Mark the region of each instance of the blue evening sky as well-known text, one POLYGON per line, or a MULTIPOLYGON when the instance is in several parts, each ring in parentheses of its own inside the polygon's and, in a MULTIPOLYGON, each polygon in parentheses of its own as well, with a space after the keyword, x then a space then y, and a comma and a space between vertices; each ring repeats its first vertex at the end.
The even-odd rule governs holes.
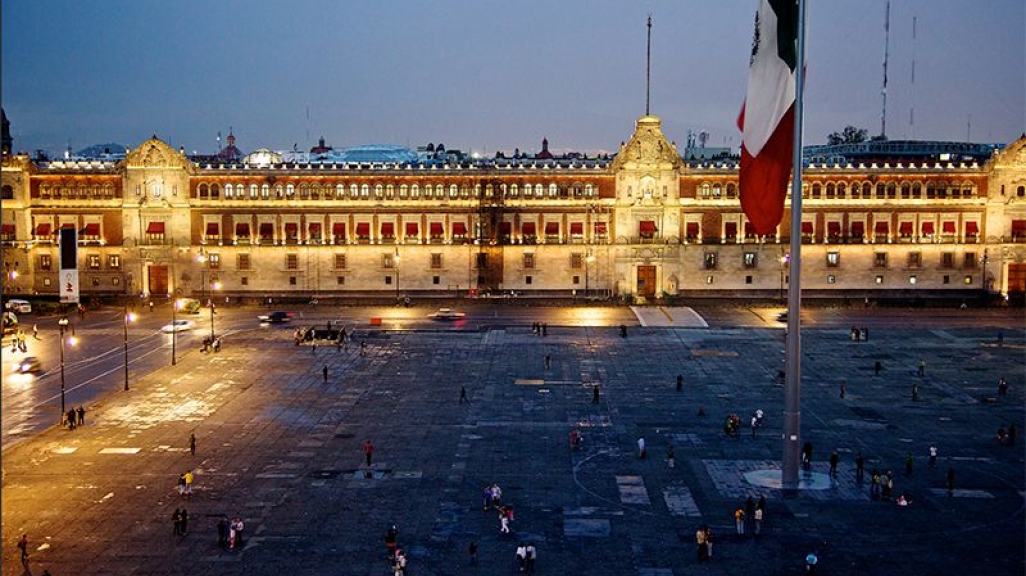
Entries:
MULTIPOLYGON (((217 133, 233 128, 241 150, 308 148, 322 135, 335 148, 379 142, 415 146, 431 142, 492 155, 497 150, 537 151, 544 136, 553 150, 615 151, 645 108, 645 19, 653 16, 651 111, 663 119, 666 136, 683 146, 688 130, 709 132, 708 146, 739 145, 736 116, 744 96, 756 0, 517 0, 377 0, 180 0, 10 0, 2 3, 2 100, 18 150, 60 151, 108 141, 135 146, 153 133, 191 152, 214 153, 217 133)), ((1026 122, 1026 9, 1022 0, 892 0, 887 128, 889 138, 1009 142, 1023 133, 1026 122), (911 77, 913 48, 916 55, 914 91, 911 77), (917 18, 916 42, 912 39, 913 17, 917 18)), ((885 0, 810 0, 805 143, 823 143, 827 134, 850 124, 880 133, 885 0)))

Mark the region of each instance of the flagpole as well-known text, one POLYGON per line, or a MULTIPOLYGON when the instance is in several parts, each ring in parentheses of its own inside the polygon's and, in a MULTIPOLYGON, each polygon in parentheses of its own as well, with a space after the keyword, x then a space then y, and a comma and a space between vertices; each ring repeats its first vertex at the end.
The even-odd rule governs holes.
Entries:
POLYGON ((793 173, 791 199, 790 261, 789 272, 788 301, 783 428, 782 488, 785 492, 796 493, 799 486, 799 457, 801 445, 800 380, 801 341, 800 336, 801 280, 802 170, 803 166, 802 149, 806 11, 806 0, 798 0, 798 15, 795 78, 793 173))

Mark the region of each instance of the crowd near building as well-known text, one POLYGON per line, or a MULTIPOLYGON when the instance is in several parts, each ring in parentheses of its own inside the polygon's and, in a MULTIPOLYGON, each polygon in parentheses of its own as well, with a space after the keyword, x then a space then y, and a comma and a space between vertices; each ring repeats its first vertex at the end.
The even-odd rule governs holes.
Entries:
MULTIPOLYGON (((636 121, 634 134, 613 155, 554 154, 543 141, 542 151, 478 158, 434 144, 417 149, 373 145, 335 151, 322 140, 310 152, 240 151, 231 132, 227 146, 210 156, 190 155, 155 136, 130 149, 109 151, 86 158, 14 153, 5 116, 2 167, 2 240, 5 294, 58 295, 58 230, 77 230, 81 298, 124 296, 241 298, 509 294, 624 298, 653 301, 676 298, 777 298, 787 289, 791 253, 788 215, 773 235, 754 236, 739 205, 738 161, 729 149, 714 155, 680 150, 662 134, 660 118, 647 114, 636 121)), ((934 298, 1019 300, 1026 291, 1026 137, 1005 146, 950 142, 886 141, 806 148, 800 230, 803 292, 809 298, 934 298)))

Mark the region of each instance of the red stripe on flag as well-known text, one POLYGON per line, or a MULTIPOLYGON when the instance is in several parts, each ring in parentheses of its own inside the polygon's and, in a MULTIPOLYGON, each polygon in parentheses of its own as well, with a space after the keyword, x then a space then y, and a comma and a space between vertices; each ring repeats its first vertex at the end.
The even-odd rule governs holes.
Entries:
POLYGON ((791 174, 794 136, 794 107, 792 103, 775 129, 771 138, 756 157, 752 157, 742 145, 742 151, 739 178, 740 199, 742 208, 752 225, 754 233, 758 235, 772 234, 781 221, 787 190, 787 185, 791 174))

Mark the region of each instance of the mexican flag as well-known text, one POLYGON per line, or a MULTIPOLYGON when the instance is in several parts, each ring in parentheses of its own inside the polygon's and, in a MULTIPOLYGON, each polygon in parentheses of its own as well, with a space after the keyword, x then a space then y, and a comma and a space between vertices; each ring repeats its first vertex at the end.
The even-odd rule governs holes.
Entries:
POLYGON ((750 62, 748 90, 738 123, 743 133, 739 182, 741 205, 755 233, 761 235, 773 233, 781 220, 792 163, 794 131, 795 77, 798 5, 796 0, 760 0, 750 62))

